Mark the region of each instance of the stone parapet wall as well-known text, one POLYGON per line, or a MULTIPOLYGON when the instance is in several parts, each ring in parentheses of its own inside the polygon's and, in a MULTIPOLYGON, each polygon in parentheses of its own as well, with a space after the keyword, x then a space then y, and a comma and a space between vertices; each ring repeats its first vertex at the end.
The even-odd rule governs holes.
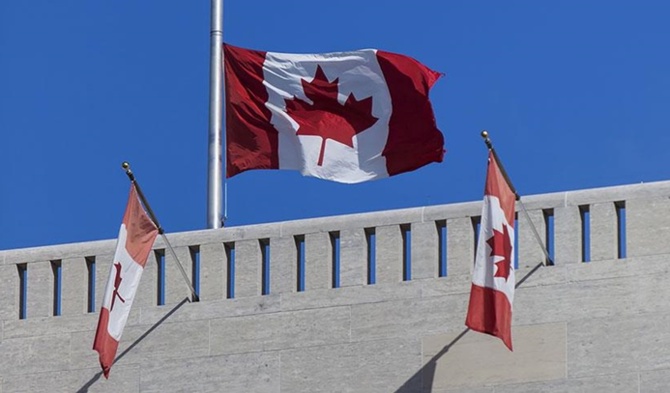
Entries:
POLYGON ((201 301, 192 303, 180 273, 159 237, 147 264, 109 381, 100 378, 96 352, 91 350, 98 312, 89 312, 90 291, 94 288, 97 311, 112 260, 115 240, 0 251, 0 391, 116 391, 347 392, 564 392, 662 392, 670 383, 670 334, 666 333, 670 318, 668 257, 670 253, 670 181, 523 197, 523 202, 543 240, 552 243, 555 266, 540 267, 545 258, 521 211, 518 220, 518 281, 526 277, 516 293, 514 308, 514 353, 509 353, 499 340, 464 329, 480 202, 464 203, 170 234, 169 239, 191 278, 196 272, 201 301), (156 260, 165 253, 164 275, 156 260), (165 305, 157 305, 162 291, 165 305))

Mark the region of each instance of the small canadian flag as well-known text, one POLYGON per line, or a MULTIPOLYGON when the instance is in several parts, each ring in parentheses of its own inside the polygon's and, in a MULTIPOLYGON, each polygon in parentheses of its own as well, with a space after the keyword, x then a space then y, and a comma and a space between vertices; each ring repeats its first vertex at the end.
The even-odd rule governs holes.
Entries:
POLYGON ((134 182, 131 187, 127 205, 120 230, 113 262, 105 290, 93 347, 99 354, 100 363, 105 377, 108 378, 110 370, 115 358, 120 340, 148 257, 158 233, 158 229, 154 222, 147 215, 140 201, 134 182))
POLYGON ((470 329, 495 336, 501 339, 508 348, 512 350, 511 324, 512 320, 512 306, 515 286, 514 259, 515 230, 514 225, 516 195, 499 167, 494 152, 489 152, 488 165, 480 227, 466 324, 470 329))
POLYGON ((444 138, 436 123, 428 92, 441 75, 411 57, 374 49, 316 54, 292 54, 249 50, 226 44, 224 48, 227 156, 227 177, 252 169, 279 169, 298 170, 304 175, 345 183, 355 183, 387 177, 414 170, 433 162, 441 162, 444 154, 444 138))

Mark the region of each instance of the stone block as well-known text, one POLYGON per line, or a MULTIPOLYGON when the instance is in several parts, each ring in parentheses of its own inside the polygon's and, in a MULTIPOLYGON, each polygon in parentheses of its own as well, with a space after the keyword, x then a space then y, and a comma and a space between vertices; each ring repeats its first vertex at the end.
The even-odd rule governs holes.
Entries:
POLYGON ((316 289, 332 288, 333 278, 333 252, 329 233, 325 232, 319 232, 315 233, 309 233, 305 235, 305 291, 316 289))
POLYGON ((95 368, 75 370, 39 373, 33 374, 28 378, 24 375, 6 377, 3 383, 4 389, 9 392, 61 392, 65 393, 74 392, 107 392, 111 393, 126 392, 139 392, 139 368, 136 364, 132 366, 114 366, 108 380, 101 376, 100 368, 95 368))
POLYGON ((53 315, 54 309, 54 276, 50 261, 28 263, 27 268, 27 294, 26 298, 27 310, 27 318, 38 318, 53 315))
POLYGON ((343 287, 364 285, 367 283, 368 257, 368 248, 365 232, 363 228, 358 228, 354 229, 340 230, 340 286, 343 287))
POLYGON ((227 290, 227 285, 228 263, 223 243, 208 243, 199 245, 200 259, 200 300, 205 301, 218 300, 226 298, 227 290))
POLYGON ((480 387, 484 385, 520 382, 552 380, 565 377, 567 364, 566 343, 566 325, 562 323, 537 325, 516 326, 512 329, 514 352, 509 351, 498 338, 469 330, 458 340, 458 336, 466 329, 423 338, 423 351, 424 367, 428 372, 423 377, 424 387, 429 384, 433 389, 445 389, 471 387, 480 387))
POLYGON ((350 327, 350 312, 348 307, 333 308, 288 312, 211 320, 210 331, 210 351, 211 355, 268 351, 291 348, 298 348, 325 345, 349 341, 350 327))
MULTIPOLYGON (((168 251, 163 249, 150 251, 147 261, 143 270, 142 275, 133 303, 133 307, 131 313, 139 307, 154 306, 158 305, 158 286, 159 272, 158 268, 159 254, 168 251)), ((109 279, 110 270, 114 259, 112 258, 109 265, 103 270, 105 278, 103 285, 103 289, 109 279)), ((102 304, 102 296, 104 296, 104 291, 97 303, 102 304)))
POLYGON ((168 318, 170 322, 176 322, 213 319, 228 317, 274 313, 280 310, 280 296, 271 294, 266 296, 259 296, 246 298, 224 299, 216 301, 204 301, 193 303, 187 303, 185 298, 182 303, 165 307, 145 307, 140 310, 141 317, 139 323, 143 325, 154 324, 163 319, 168 318))
POLYGON ((471 276, 474 264, 475 250, 475 236, 474 229, 471 217, 465 217, 461 218, 447 219, 447 274, 451 276, 466 275, 471 276))
POLYGON ((639 392, 646 393, 667 393, 670 382, 670 369, 657 370, 643 371, 639 373, 639 392))
POLYGON ((433 278, 438 277, 439 267, 439 235, 437 226, 435 221, 428 221, 430 222, 411 223, 411 278, 416 279, 433 278))
POLYGON ((255 353, 182 359, 153 359, 143 366, 140 376, 141 380, 140 391, 145 392, 186 391, 210 392, 214 393, 225 392, 280 393, 280 357, 278 351, 268 353, 255 353))
POLYGON ((568 370, 568 377, 573 378, 591 377, 601 375, 629 373, 670 367, 670 352, 666 351, 670 344, 670 331, 666 328, 670 323, 670 313, 653 312, 649 313, 630 315, 619 315, 615 317, 572 320, 568 322, 568 351, 569 355, 568 370))
MULTIPOLYGON (((98 316, 94 314, 79 314, 81 315, 66 317, 48 317, 34 318, 22 320, 14 320, 4 321, 3 326, 3 334, 5 339, 9 339, 48 336, 56 337, 60 334, 67 334, 84 330, 95 330, 98 322, 98 316)), ((91 345, 93 341, 93 336, 91 336, 91 345)))
POLYGON ((300 393, 337 393, 341 392, 362 393, 385 393, 398 391, 412 376, 421 363, 421 348, 418 340, 404 339, 396 340, 381 340, 349 344, 329 345, 311 348, 281 351, 281 391, 300 393))
POLYGON ((294 292, 297 290, 297 251, 294 238, 291 236, 289 237, 276 237, 270 239, 270 294, 278 294, 294 292))
POLYGON ((402 281, 403 269, 403 241, 400 225, 378 226, 375 231, 376 274, 376 283, 394 283, 402 281))
POLYGON ((8 264, 0 266, 0 300, 0 321, 19 320, 19 297, 20 283, 17 265, 15 264, 8 264))
MULTIPOLYGON (((107 283, 108 282, 113 261, 113 254, 95 255, 95 304, 94 308, 96 313, 100 311, 107 283)), ((144 303, 151 302, 150 305, 155 305, 155 292, 150 293, 154 296, 150 299, 145 298, 149 295, 145 287, 150 286, 151 274, 147 274, 147 266, 145 266, 142 279, 138 287, 138 291, 133 304, 135 307, 140 306, 144 303), (143 298, 143 300, 138 300, 139 298, 143 298)), ((148 266, 151 262, 152 254, 150 254, 147 264, 148 266)), ((155 268, 155 260, 154 263, 154 270, 155 268)))
POLYGON ((12 375, 22 375, 27 379, 34 374, 42 372, 66 370, 70 368, 70 351, 71 337, 67 334, 60 334, 53 336, 46 336, 8 339, 4 339, 0 344, 0 374, 5 378, 12 375))
POLYGON ((75 315, 79 315, 87 313, 88 299, 88 271, 85 257, 69 258, 61 261, 62 276, 61 309, 61 315, 66 316, 75 315))
MULTIPOLYGON (((638 390, 638 377, 637 373, 629 373, 625 374, 616 374, 589 378, 571 379, 558 379, 550 381, 503 385, 495 385, 495 393, 534 393, 538 392, 549 393, 590 393, 597 392, 618 393, 647 392, 647 390, 638 390)), ((663 392, 667 391, 667 384, 666 388, 663 392)))
POLYGON ((618 230, 616 209, 614 203, 599 203, 590 205, 590 256, 591 261, 611 260, 618 258, 618 237, 617 228, 618 230))
POLYGON ((635 199, 626 201, 626 224, 627 256, 631 257, 640 256, 662 254, 666 254, 670 253, 670 214, 670 199, 666 196, 658 197, 647 199, 635 199))
POLYGON ((387 301, 376 303, 351 305, 351 333, 353 342, 366 341, 379 339, 411 337, 420 337, 424 335, 464 329, 468 297, 464 294, 458 295, 414 299, 387 301))
POLYGON ((582 240, 581 236, 582 232, 580 211, 578 206, 563 206, 554 209, 554 251, 555 263, 563 265, 573 263, 578 263, 582 261, 582 240))
POLYGON ((262 259, 260 241, 257 239, 239 241, 235 243, 235 287, 234 289, 235 297, 244 297, 257 296, 261 294, 262 274, 262 259))
POLYGON ((166 248, 165 261, 165 281, 165 304, 174 304, 179 302, 186 297, 192 298, 192 294, 187 282, 193 285, 193 256, 188 246, 178 246, 173 248, 177 257, 176 260, 171 253, 166 248), (178 267, 180 262, 186 275, 186 280, 178 267))
MULTIPOLYGON (((127 325, 124 330, 123 335, 120 341, 114 365, 130 365, 160 359, 166 360, 171 359, 181 359, 208 356, 208 341, 203 339, 209 332, 209 321, 204 320, 170 323, 169 320, 155 325, 127 325)), ((72 332, 71 361, 72 368, 85 368, 98 363, 97 352, 91 350, 95 332, 93 331, 72 332)))
POLYGON ((518 267, 525 267, 534 266, 542 262, 546 259, 543 249, 546 245, 546 226, 543 210, 531 210, 527 212, 532 224, 528 220, 525 214, 521 211, 518 212, 518 232, 516 235, 519 237, 518 242, 518 267), (542 243, 543 244, 539 244, 533 231, 533 225, 542 243))
POLYGON ((293 311, 297 310, 343 306, 368 303, 377 303, 392 300, 417 298, 421 297, 422 285, 422 281, 411 281, 388 284, 379 284, 371 286, 345 287, 334 289, 314 290, 307 293, 303 292, 287 294, 281 294, 281 307, 282 311, 293 311))

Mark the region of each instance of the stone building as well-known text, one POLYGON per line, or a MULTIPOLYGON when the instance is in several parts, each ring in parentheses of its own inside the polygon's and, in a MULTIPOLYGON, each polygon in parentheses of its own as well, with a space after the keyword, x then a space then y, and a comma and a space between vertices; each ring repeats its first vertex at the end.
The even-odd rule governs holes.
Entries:
POLYGON ((469 392, 480 393, 533 392, 670 392, 670 181, 523 197, 524 204, 554 258, 555 266, 543 266, 544 256, 522 214, 518 213, 518 266, 513 328, 514 352, 509 352, 500 340, 464 329, 480 201, 182 233, 167 235, 200 294, 200 301, 193 302, 177 268, 159 237, 147 264, 109 381, 101 377, 96 353, 91 349, 102 295, 117 240, 0 251, 0 391, 5 392, 170 392, 338 392, 387 393, 469 392))

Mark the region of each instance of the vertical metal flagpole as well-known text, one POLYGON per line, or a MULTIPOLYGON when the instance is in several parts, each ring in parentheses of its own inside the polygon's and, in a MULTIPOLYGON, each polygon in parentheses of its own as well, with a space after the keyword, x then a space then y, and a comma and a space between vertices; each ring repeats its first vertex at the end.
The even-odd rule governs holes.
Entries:
POLYGON ((207 227, 211 229, 222 227, 224 218, 222 211, 223 200, 222 195, 222 183, 223 179, 222 164, 222 80, 223 76, 222 67, 222 39, 223 17, 223 0, 211 0, 210 62, 210 88, 208 150, 208 192, 207 227))

